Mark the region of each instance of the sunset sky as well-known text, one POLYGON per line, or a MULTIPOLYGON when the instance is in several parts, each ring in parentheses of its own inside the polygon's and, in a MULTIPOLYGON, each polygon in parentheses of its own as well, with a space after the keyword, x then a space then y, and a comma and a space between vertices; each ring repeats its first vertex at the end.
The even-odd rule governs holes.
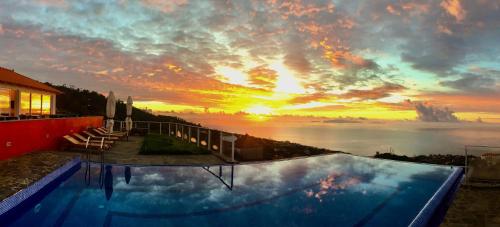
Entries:
POLYGON ((456 112, 458 118, 468 120, 500 121, 500 2, 496 0, 379 0, 375 1, 345 0, 292 1, 264 0, 173 0, 169 1, 151 0, 82 1, 72 0, 1 0, 0 5, 0 66, 13 69, 32 78, 57 84, 66 84, 103 93, 113 90, 120 99, 125 100, 131 94, 135 100, 134 105, 142 108, 147 107, 157 112, 172 111, 216 112, 285 115, 336 117, 363 117, 373 119, 414 119, 418 116, 415 107, 419 104, 440 109, 448 108, 456 112))

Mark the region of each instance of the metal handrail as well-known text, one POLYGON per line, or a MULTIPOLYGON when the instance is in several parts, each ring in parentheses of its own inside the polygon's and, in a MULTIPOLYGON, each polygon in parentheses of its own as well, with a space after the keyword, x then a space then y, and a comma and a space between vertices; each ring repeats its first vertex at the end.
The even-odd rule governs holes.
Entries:
POLYGON ((234 174, 234 165, 231 165, 231 169, 230 182, 229 184, 225 182, 225 181, 222 177, 222 165, 219 165, 219 174, 217 174, 213 172, 210 170, 210 166, 203 167, 201 168, 205 170, 217 178, 218 178, 231 192, 233 188, 234 174))
MULTIPOLYGON (((219 137, 220 144, 217 145, 217 150, 222 157, 223 155, 222 151, 223 151, 222 147, 223 141, 227 141, 224 135, 230 135, 234 136, 234 133, 230 133, 215 129, 211 129, 209 128, 191 124, 180 123, 169 121, 133 121, 133 124, 147 124, 147 128, 140 128, 143 129, 147 129, 149 134, 151 131, 151 124, 159 124, 159 131, 162 136, 162 124, 168 124, 168 135, 172 137, 172 125, 176 126, 173 128, 174 132, 173 137, 179 138, 178 134, 180 131, 180 139, 184 141, 187 136, 188 143, 192 143, 191 139, 194 138, 196 139, 196 145, 200 148, 200 134, 206 132, 201 132, 202 130, 206 130, 207 138, 207 149, 212 152, 212 135, 211 131, 216 131, 220 132, 219 137), (197 131, 195 135, 193 135, 192 131, 193 127, 197 131), (188 127, 187 132, 185 131, 185 127, 188 127)), ((231 161, 235 163, 235 141, 232 141, 231 152, 231 161)), ((121 131, 123 129, 123 125, 126 121, 119 120, 115 120, 115 125, 119 125, 121 131)))
POLYGON ((469 171, 468 162, 468 153, 469 149, 467 148, 478 148, 495 149, 500 149, 500 146, 496 146, 482 145, 464 145, 465 157, 465 184, 469 183, 468 182, 468 175, 469 171))

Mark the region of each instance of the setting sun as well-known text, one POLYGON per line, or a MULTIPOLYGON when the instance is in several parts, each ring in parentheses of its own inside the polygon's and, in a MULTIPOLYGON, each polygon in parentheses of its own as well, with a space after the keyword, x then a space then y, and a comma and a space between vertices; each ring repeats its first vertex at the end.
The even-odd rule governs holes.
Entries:
POLYGON ((272 108, 260 105, 255 105, 257 106, 253 106, 245 110, 244 112, 251 114, 258 115, 267 115, 272 114, 273 109, 272 108))

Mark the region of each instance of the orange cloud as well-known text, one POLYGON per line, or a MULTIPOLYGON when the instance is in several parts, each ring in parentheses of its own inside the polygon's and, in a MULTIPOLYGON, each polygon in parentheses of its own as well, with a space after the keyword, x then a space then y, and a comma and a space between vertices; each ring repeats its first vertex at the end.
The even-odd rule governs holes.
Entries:
POLYGON ((500 100, 497 95, 482 95, 484 96, 476 95, 454 94, 434 93, 436 94, 424 94, 415 96, 420 99, 425 100, 433 105, 442 106, 446 106, 458 112, 483 112, 496 113, 500 112, 500 100))
POLYGON ((335 47, 328 44, 328 39, 326 38, 319 43, 323 48, 323 57, 331 62, 333 66, 340 68, 345 68, 353 66, 359 68, 366 68, 373 69, 378 68, 378 65, 373 61, 354 54, 349 51, 349 48, 341 46, 335 47))
POLYGON ((440 24, 438 24, 437 27, 437 31, 440 33, 449 34, 447 35, 452 35, 453 33, 447 26, 440 24))
POLYGON ((178 73, 183 70, 182 69, 182 68, 174 64, 170 63, 166 63, 165 66, 166 67, 173 72, 178 73))
POLYGON ((429 4, 412 2, 402 3, 401 7, 403 10, 408 11, 417 12, 422 14, 424 13, 428 13, 430 9, 430 5, 429 4))
POLYGON ((395 15, 399 15, 398 16, 402 14, 392 5, 390 3, 388 6, 387 4, 386 11, 389 12, 391 14, 395 15))
POLYGON ((401 91, 406 89, 407 88, 403 86, 398 84, 391 83, 387 83, 383 85, 369 90, 357 90, 353 89, 346 93, 341 95, 342 98, 346 98, 348 99, 352 98, 356 98, 364 100, 371 99, 377 99, 384 98, 390 96, 392 92, 393 93, 401 91))
MULTIPOLYGON (((386 7, 386 11, 391 14, 393 15, 402 16, 413 16, 425 14, 429 12, 430 10, 430 4, 423 3, 409 2, 404 3, 400 2, 399 4, 388 4, 386 7)), ((409 18, 404 18, 407 19, 409 18)))
POLYGON ((324 101, 329 99, 336 98, 332 95, 330 95, 323 93, 312 93, 314 94, 310 94, 300 95, 293 98, 288 101, 291 104, 303 104, 315 101, 324 101))
POLYGON ((284 1, 280 3, 276 0, 268 0, 268 2, 271 6, 275 6, 282 11, 281 16, 283 19, 287 19, 290 16, 294 16, 298 17, 305 16, 313 16, 320 12, 326 12, 333 13, 335 9, 335 4, 331 3, 323 5, 307 4, 304 3, 300 0, 284 1))
POLYGON ((188 0, 171 0, 167 1, 159 0, 142 0, 142 3, 147 6, 151 8, 158 9, 161 11, 165 13, 169 13, 172 12, 179 6, 187 4, 188 0))
POLYGON ((466 12, 463 8, 461 3, 460 0, 445 0, 441 2, 440 6, 449 14, 455 18, 457 22, 460 22, 464 20, 466 16, 466 12))
POLYGON ((272 89, 276 86, 276 83, 278 76, 276 71, 272 70, 262 66, 254 68, 247 72, 250 84, 263 88, 271 90, 272 89))

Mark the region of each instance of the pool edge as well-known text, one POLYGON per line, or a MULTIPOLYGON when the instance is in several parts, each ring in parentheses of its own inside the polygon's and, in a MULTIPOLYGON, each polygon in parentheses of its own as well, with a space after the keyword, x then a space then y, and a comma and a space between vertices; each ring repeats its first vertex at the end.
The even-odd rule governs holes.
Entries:
POLYGON ((27 209, 46 194, 58 186, 62 182, 68 178, 74 173, 81 168, 81 161, 79 157, 76 157, 69 161, 62 166, 32 184, 12 195, 1 201, 0 202, 0 223, 10 223, 23 209, 27 209))
POLYGON ((453 200, 460 186, 464 173, 464 167, 453 167, 457 169, 455 169, 449 176, 446 180, 428 201, 418 214, 413 220, 409 226, 413 227, 428 226, 439 226, 443 221, 447 211, 453 200))

